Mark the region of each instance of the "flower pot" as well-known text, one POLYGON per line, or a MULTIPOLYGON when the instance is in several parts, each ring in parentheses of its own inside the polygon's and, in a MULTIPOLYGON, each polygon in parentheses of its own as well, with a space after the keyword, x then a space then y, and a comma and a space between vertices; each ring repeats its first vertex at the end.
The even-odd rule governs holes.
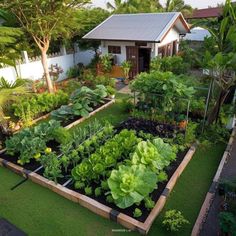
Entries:
POLYGON ((184 129, 186 128, 187 124, 187 120, 183 120, 179 122, 179 128, 184 129))

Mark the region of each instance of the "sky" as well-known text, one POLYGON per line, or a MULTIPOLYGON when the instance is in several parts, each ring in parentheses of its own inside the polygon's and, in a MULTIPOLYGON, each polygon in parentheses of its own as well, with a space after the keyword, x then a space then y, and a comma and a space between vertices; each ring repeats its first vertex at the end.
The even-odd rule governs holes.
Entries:
MULTIPOLYGON (((190 5, 194 8, 207 8, 208 6, 212 6, 212 7, 217 5, 217 3, 222 3, 226 1, 224 0, 185 0, 185 3, 190 5)), ((92 1, 95 6, 103 7, 107 4, 106 3, 108 0, 92 0, 92 1)), ((164 0, 160 0, 161 3, 165 3, 166 1, 164 0)), ((111 2, 114 0, 109 0, 111 2)))

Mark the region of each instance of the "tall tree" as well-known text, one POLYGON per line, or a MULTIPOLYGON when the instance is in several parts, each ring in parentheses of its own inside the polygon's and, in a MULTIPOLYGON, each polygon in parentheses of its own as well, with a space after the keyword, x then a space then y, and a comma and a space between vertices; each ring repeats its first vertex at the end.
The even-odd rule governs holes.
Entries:
POLYGON ((9 11, 14 14, 19 23, 24 31, 28 33, 33 39, 39 48, 41 52, 41 59, 48 88, 49 93, 53 93, 53 85, 49 74, 49 70, 47 62, 47 52, 49 48, 51 40, 59 37, 66 36, 71 32, 74 26, 75 20, 74 14, 76 9, 81 7, 90 2, 90 0, 25 0, 0 0, 0 7, 9 11))
POLYGON ((166 0, 166 3, 164 9, 167 12, 181 12, 185 14, 187 13, 187 14, 191 13, 192 9, 193 8, 189 5, 185 4, 184 0, 166 0))
POLYGON ((107 1, 106 7, 107 5, 107 9, 111 10, 113 12, 119 12, 122 8, 123 6, 124 8, 124 4, 123 0, 114 0, 114 3, 108 2, 107 1))

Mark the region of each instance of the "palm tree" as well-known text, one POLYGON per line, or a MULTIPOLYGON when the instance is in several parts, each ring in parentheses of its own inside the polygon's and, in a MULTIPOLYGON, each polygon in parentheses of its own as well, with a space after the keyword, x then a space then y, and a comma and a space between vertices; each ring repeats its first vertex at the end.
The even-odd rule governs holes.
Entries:
POLYGON ((21 36, 23 34, 21 30, 21 29, 15 27, 11 27, 8 25, 13 25, 14 23, 12 15, 2 10, 0 10, 0 19, 4 21, 3 25, 0 26, 0 67, 4 66, 2 65, 7 65, 12 66, 14 67, 17 75, 18 77, 18 74, 16 68, 16 59, 19 58, 20 52, 17 50, 18 40, 21 36))
POLYGON ((121 0, 114 0, 114 4, 110 3, 112 2, 107 2, 106 6, 108 6, 106 7, 114 12, 120 11, 124 5, 124 2, 121 0))
POLYGON ((166 0, 166 5, 165 3, 164 11, 169 12, 181 12, 185 14, 187 14, 191 13, 193 9, 192 8, 190 5, 185 4, 184 0, 166 0))

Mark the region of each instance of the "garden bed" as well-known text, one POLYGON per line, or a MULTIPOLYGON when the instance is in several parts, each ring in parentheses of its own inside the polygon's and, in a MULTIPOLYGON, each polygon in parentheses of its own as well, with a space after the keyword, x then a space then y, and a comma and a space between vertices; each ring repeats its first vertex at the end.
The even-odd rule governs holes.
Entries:
POLYGON ((116 210, 111 208, 113 206, 107 206, 93 199, 82 194, 65 187, 60 184, 55 184, 55 182, 49 180, 43 177, 36 173, 27 170, 17 165, 0 158, 0 165, 6 167, 10 169, 18 174, 25 176, 30 179, 34 182, 48 188, 62 196, 79 204, 104 217, 115 221, 128 228, 132 230, 136 230, 143 234, 147 234, 153 222, 164 206, 169 193, 170 193, 174 186, 178 178, 181 174, 191 159, 195 151, 195 147, 193 145, 184 157, 180 155, 177 161, 172 167, 173 169, 169 173, 169 178, 168 183, 160 188, 165 190, 154 193, 156 194, 157 200, 155 206, 150 213, 146 218, 144 222, 138 220, 133 218, 128 215, 116 210), (171 172, 173 173, 171 176, 171 172))
MULTIPOLYGON (((113 203, 108 203, 104 194, 96 197, 93 192, 91 196, 85 195, 84 189, 80 190, 76 190, 74 187, 74 183, 71 178, 71 171, 73 167, 72 165, 68 166, 67 171, 63 168, 61 175, 57 180, 57 183, 44 177, 44 168, 39 165, 35 160, 31 160, 30 164, 26 164, 21 167, 17 165, 17 157, 10 157, 4 153, 5 154, 0 155, 0 165, 7 167, 15 172, 24 176, 41 185, 46 187, 71 200, 78 203, 96 213, 104 217, 115 221, 132 230, 137 230, 141 233, 146 234, 155 218, 159 214, 165 203, 167 196, 174 186, 177 179, 191 159, 195 151, 195 147, 193 147, 187 152, 178 153, 176 160, 174 161, 163 170, 167 173, 167 178, 165 181, 161 181, 157 183, 158 188, 151 191, 149 196, 154 203, 155 207, 151 210, 148 210, 145 206, 143 201, 138 207, 142 212, 142 216, 133 218, 133 213, 137 205, 133 205, 124 209, 119 207, 113 203)), ((117 126, 115 132, 108 140, 115 139, 113 138, 123 132, 123 128, 134 129, 136 130, 137 138, 140 134, 139 131, 147 132, 147 127, 152 128, 151 133, 155 136, 157 135, 165 137, 172 137, 175 132, 177 132, 176 127, 158 123, 149 122, 142 120, 131 118, 117 126)), ((94 189, 100 185, 95 183, 90 185, 94 189)), ((124 135, 118 138, 124 137, 128 140, 126 135, 128 131, 124 135)), ((50 145, 56 150, 57 145, 50 145)), ((104 143, 100 143, 101 147, 103 147, 104 143)), ((57 158, 62 158, 59 154, 57 158)), ((106 139, 103 138, 105 143, 106 144, 106 139)), ((113 168, 108 167, 113 171, 113 168)))

